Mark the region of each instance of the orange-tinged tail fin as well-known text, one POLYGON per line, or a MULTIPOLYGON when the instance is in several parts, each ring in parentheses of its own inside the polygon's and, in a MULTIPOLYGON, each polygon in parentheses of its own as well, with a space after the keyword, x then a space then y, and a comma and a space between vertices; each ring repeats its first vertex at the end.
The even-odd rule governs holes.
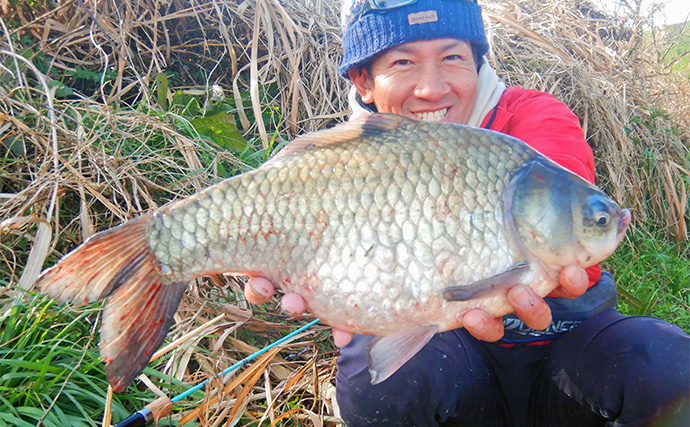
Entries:
POLYGON ((159 346, 167 334, 186 286, 184 283, 168 284, 161 281, 158 262, 151 253, 146 241, 146 229, 151 216, 145 215, 131 221, 95 235, 67 255, 55 266, 43 273, 37 282, 40 291, 48 294, 58 300, 80 305, 108 297, 104 311, 101 330, 101 355, 105 362, 108 379, 114 390, 119 391, 127 387, 131 382, 146 366, 152 354, 159 346))
POLYGON ((81 305, 97 301, 106 297, 137 272, 139 266, 147 257, 151 257, 145 237, 146 228, 152 216, 145 215, 128 222, 96 234, 61 259, 57 265, 43 272, 37 281, 40 292, 48 294, 60 301, 81 305))
POLYGON ((109 299, 104 310, 101 332, 100 354, 106 363, 106 371, 109 382, 115 391, 120 391, 127 387, 138 374, 145 368, 154 352, 162 343, 170 328, 175 313, 185 290, 187 284, 176 284, 166 285, 159 283, 145 284, 135 281, 130 281, 119 288, 109 299))

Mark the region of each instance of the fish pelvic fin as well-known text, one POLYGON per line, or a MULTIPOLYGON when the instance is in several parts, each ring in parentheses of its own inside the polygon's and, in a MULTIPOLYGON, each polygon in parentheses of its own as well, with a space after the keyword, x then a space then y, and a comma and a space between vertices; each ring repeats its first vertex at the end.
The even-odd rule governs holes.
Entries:
MULTIPOLYGON (((153 353, 162 343, 170 328, 176 311, 186 288, 186 283, 168 284, 155 283, 143 285, 141 281, 130 281, 118 288, 108 300, 104 310, 101 332, 100 354, 106 364, 106 372, 108 380, 114 391, 124 390, 147 365, 153 353)), ((143 273, 141 279, 155 280, 156 270, 149 269, 147 273, 143 273)))
POLYGON ((424 347, 439 329, 437 325, 430 325, 403 331, 380 337, 375 337, 366 347, 369 371, 371 376, 371 384, 377 384, 383 382, 392 375, 424 347))
POLYGON ((36 282, 40 292, 48 294, 56 300, 81 305, 97 301, 106 297, 124 283, 130 280, 141 281, 142 273, 148 276, 144 269, 151 268, 153 259, 146 241, 146 229, 151 217, 147 214, 113 228, 104 231, 93 236, 61 259, 57 265, 43 272, 36 282))

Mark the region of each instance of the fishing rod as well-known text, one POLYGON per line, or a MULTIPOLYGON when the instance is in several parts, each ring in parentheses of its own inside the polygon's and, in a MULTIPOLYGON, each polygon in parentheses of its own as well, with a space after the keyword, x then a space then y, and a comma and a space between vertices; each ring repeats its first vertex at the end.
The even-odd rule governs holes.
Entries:
POLYGON ((176 396, 171 399, 164 397, 158 399, 130 416, 124 420, 111 427, 144 427, 150 423, 172 412, 172 404, 177 402, 185 398, 204 387, 209 381, 223 376, 242 366, 248 362, 290 339, 301 332, 318 323, 321 319, 316 319, 301 327, 280 339, 241 360, 217 374, 201 382, 195 386, 176 396))

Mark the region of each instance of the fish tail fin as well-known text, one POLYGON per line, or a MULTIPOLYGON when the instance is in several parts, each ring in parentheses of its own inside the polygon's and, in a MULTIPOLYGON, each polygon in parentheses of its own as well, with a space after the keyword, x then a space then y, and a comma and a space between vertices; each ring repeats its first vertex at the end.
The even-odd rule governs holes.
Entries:
POLYGON ((114 391, 120 391, 127 387, 132 381, 147 365, 153 353, 160 345, 169 331, 176 311, 186 288, 186 283, 170 284, 155 283, 144 286, 135 281, 130 281, 117 289, 109 299, 104 310, 101 332, 100 354, 106 364, 106 374, 114 391))
POLYGON ((147 259, 152 258, 146 239, 146 228, 151 218, 149 214, 96 234, 88 239, 84 243, 62 258, 58 264, 42 273, 37 282, 39 292, 48 294, 56 300, 81 305, 97 301, 106 297, 126 281, 142 275, 142 264, 150 264, 147 259))
POLYGON ((146 241, 146 229, 152 217, 148 214, 93 236, 67 255, 54 267, 44 272, 37 282, 39 290, 60 301, 78 304, 85 304, 109 297, 104 308, 101 331, 101 356, 106 363, 106 372, 110 383, 117 392, 127 387, 136 376, 145 368, 152 354, 159 346, 167 334, 180 301, 186 287, 185 283, 163 283, 159 264, 152 254, 146 241))

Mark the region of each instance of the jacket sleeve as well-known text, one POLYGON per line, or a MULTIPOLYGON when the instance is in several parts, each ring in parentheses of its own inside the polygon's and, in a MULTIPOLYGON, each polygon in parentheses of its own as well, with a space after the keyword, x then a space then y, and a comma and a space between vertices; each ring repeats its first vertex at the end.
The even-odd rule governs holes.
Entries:
POLYGON ((568 107, 553 96, 546 93, 530 90, 521 89, 506 93, 506 109, 511 113, 505 132, 523 141, 557 163, 593 183, 594 179, 594 162, 592 150, 586 140, 578 118, 568 107))

